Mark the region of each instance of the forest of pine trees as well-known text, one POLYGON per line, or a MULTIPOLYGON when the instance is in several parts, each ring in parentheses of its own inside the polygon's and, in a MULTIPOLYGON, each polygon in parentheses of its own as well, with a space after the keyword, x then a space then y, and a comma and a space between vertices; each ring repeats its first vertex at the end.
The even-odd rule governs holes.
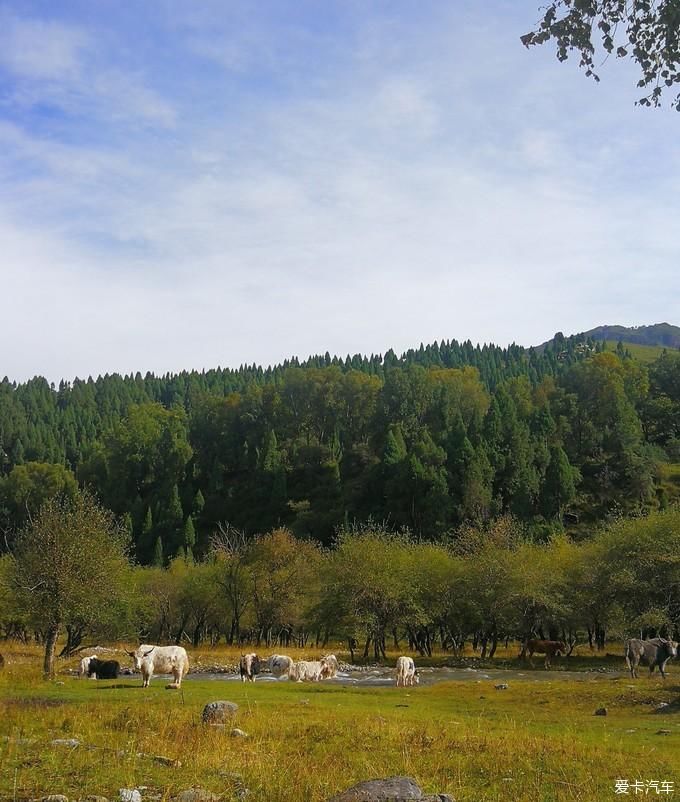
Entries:
POLYGON ((539 542, 565 527, 579 538, 602 519, 666 506, 674 497, 667 467, 680 459, 680 354, 671 351, 647 367, 631 358, 623 346, 609 353, 602 342, 558 335, 543 350, 441 342, 397 355, 337 358, 325 356, 265 369, 256 366, 165 375, 111 375, 52 386, 40 377, 21 384, 0 381, 0 526, 3 550, 11 546, 14 531, 54 493, 72 494, 79 485, 90 488, 129 528, 138 563, 161 565, 180 554, 201 556, 218 522, 226 523, 250 535, 286 525, 297 537, 330 544, 338 527, 372 520, 434 542, 454 536, 463 524, 482 524, 509 513, 524 522, 539 542))

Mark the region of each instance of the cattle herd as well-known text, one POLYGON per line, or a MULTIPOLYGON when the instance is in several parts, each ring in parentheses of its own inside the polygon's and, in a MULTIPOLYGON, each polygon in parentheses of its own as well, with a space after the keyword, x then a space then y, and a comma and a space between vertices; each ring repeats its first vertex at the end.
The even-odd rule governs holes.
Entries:
MULTIPOLYGON (((336 677, 340 666, 334 654, 325 655, 318 660, 294 660, 286 655, 274 654, 263 663, 256 653, 241 654, 238 671, 242 682, 253 682, 265 667, 276 678, 286 677, 294 682, 319 681, 336 677)), ((136 670, 141 672, 144 687, 148 687, 153 674, 171 674, 174 679, 169 688, 180 688, 182 680, 189 670, 189 660, 186 650, 180 646, 163 646, 142 644, 135 650, 126 652, 132 659, 136 670)), ((647 640, 635 639, 626 640, 624 646, 625 661, 632 678, 638 678, 637 669, 640 664, 648 666, 650 677, 658 666, 662 678, 666 677, 665 669, 668 661, 678 656, 678 642, 660 637, 647 640)), ((563 641, 528 639, 523 643, 519 659, 528 659, 533 667, 532 656, 537 653, 545 656, 544 667, 549 670, 552 657, 566 654, 567 648, 563 641)), ((115 660, 101 660, 95 654, 80 660, 79 675, 99 679, 113 679, 118 677, 121 665, 115 660)), ((412 686, 419 683, 419 673, 412 658, 407 656, 400 656, 396 662, 396 687, 412 686)))

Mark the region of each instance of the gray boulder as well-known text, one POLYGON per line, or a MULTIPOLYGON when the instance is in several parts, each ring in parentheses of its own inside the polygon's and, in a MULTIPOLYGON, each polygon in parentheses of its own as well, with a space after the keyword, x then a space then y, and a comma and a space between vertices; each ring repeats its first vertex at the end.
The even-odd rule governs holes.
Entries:
POLYGON ((235 715, 238 710, 238 705, 232 702, 220 700, 206 704, 202 713, 202 722, 206 724, 222 724, 226 723, 235 715))
POLYGON ((119 802, 142 802, 142 798, 139 790, 135 788, 136 789, 132 789, 121 788, 119 791, 119 802))
POLYGON ((408 800, 422 800, 423 796, 421 789, 412 778, 400 776, 360 782, 340 794, 333 797, 329 802, 404 802, 408 800))
POLYGON ((422 790, 412 778, 399 776, 389 778, 366 781, 358 783, 340 794, 333 797, 327 802, 407 802, 411 800, 418 800, 422 802, 456 802, 453 798, 446 794, 423 795, 422 790))

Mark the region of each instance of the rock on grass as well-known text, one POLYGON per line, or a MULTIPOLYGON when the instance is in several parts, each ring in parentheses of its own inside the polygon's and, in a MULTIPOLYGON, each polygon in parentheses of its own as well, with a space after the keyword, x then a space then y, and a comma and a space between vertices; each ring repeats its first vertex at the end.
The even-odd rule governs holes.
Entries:
POLYGON ((327 802, 407 802, 411 800, 420 800, 420 802, 455 802, 450 796, 445 794, 438 794, 425 796, 415 780, 409 777, 396 776, 384 779, 371 780, 358 783, 340 794, 333 797, 327 802))
POLYGON ((228 701, 220 700, 211 702, 205 705, 202 714, 202 722, 208 724, 223 724, 228 722, 235 714, 238 710, 238 704, 228 701))

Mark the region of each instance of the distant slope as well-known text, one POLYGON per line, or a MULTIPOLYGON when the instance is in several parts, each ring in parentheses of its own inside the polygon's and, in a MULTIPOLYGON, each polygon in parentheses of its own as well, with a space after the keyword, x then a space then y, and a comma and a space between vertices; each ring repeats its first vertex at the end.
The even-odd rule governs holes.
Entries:
POLYGON ((650 346, 660 346, 672 349, 680 349, 680 327, 665 322, 651 325, 634 327, 627 327, 616 325, 610 326, 606 325, 597 327, 582 333, 586 338, 590 337, 596 340, 607 340, 616 343, 620 340, 627 343, 650 346))
MULTIPOLYGON (((659 357, 664 349, 673 350, 680 349, 680 327, 667 323, 659 323, 651 325, 632 327, 628 327, 617 325, 605 325, 596 327, 590 330, 573 335, 567 335, 566 339, 574 339, 585 344, 588 341, 606 341, 608 350, 614 350, 621 340, 634 357, 644 362, 649 362, 659 357)), ((542 353, 547 346, 555 344, 555 337, 535 348, 538 353, 542 353)))
MULTIPOLYGON (((634 343, 624 342, 624 347, 626 351, 630 353, 633 358, 645 364, 653 362, 660 357, 665 350, 672 350, 672 349, 657 345, 643 345, 634 343)), ((606 351, 616 351, 618 340, 606 340, 606 351)))

